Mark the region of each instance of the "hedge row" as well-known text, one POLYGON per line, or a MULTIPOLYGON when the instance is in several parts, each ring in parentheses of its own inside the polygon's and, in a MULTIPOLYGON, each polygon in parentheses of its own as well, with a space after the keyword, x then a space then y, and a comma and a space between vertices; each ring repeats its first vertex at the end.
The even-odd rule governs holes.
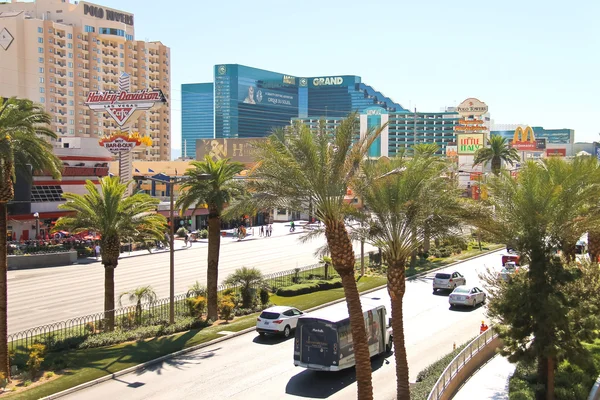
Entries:
POLYGON ((342 286, 341 278, 336 278, 328 280, 318 280, 306 281, 302 283, 284 287, 277 289, 276 294, 283 297, 289 297, 309 293, 336 288, 341 288, 342 286))

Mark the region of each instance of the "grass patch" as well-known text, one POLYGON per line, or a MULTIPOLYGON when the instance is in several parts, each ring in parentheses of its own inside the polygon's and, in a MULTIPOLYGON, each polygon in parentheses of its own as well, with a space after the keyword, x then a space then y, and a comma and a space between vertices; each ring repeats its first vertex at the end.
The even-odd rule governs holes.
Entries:
MULTIPOLYGON (((61 365, 65 370, 61 376, 54 380, 26 391, 6 395, 6 398, 38 399, 121 370, 143 363, 162 356, 221 337, 217 332, 224 330, 236 332, 255 326, 256 320, 256 313, 242 317, 238 317, 233 321, 225 324, 208 327, 200 330, 196 329, 168 336, 119 344, 113 346, 69 351, 57 353, 48 353, 44 365, 61 365)), ((279 297, 274 295, 270 298, 272 303, 280 305, 289 305, 304 309, 310 308, 345 297, 342 288, 291 297, 279 297)), ((387 280, 382 277, 363 276, 357 283, 359 291, 363 291, 383 285, 387 280)))
POLYGON ((419 259, 415 268, 408 268, 406 271, 406 276, 410 277, 427 271, 445 266, 449 264, 461 261, 471 257, 487 253, 496 250, 506 247, 504 245, 498 244, 486 244, 481 252, 478 247, 473 248, 463 251, 459 254, 456 254, 446 258, 441 258, 419 259))
POLYGON ((451 352, 447 354, 421 371, 419 373, 415 384, 411 385, 410 390, 412 400, 426 400, 428 397, 435 384, 445 369, 450 363, 474 338, 469 340, 451 352))

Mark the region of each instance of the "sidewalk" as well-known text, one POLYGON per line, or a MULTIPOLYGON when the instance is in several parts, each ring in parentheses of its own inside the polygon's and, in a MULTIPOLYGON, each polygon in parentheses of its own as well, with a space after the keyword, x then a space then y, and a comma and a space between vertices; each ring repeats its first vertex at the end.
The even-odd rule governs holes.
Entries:
POLYGON ((508 380, 515 370, 515 365, 510 363, 506 358, 496 354, 496 356, 474 373, 464 385, 459 390, 452 400, 490 399, 497 400, 508 400, 508 380))

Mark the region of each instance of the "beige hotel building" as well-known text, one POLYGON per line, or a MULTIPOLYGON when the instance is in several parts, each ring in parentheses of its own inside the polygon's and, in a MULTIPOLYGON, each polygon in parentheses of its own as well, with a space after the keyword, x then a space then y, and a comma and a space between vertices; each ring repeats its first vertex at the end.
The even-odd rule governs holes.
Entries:
POLYGON ((146 89, 161 89, 167 100, 167 104, 154 111, 146 111, 135 121, 129 121, 134 131, 152 138, 154 145, 134 155, 136 159, 155 161, 170 160, 170 72, 171 68, 170 49, 159 42, 134 41, 134 18, 132 14, 81 1, 57 0, 38 0, 31 2, 12 1, 0 4, 0 96, 27 98, 44 105, 53 118, 52 128, 62 137, 98 137, 111 132, 119 127, 107 113, 94 113, 84 104, 89 91, 103 91, 118 90, 118 81, 122 72, 130 74, 131 92, 146 89))

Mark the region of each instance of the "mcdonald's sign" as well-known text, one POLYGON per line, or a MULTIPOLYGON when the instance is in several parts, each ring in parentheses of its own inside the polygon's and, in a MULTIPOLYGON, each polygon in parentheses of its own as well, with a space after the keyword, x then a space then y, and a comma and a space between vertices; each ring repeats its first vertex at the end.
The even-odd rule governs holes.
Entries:
POLYGON ((537 150, 537 146, 535 136, 533 131, 531 127, 528 126, 525 128, 518 127, 515 131, 511 145, 515 149, 523 151, 533 151, 537 150))

